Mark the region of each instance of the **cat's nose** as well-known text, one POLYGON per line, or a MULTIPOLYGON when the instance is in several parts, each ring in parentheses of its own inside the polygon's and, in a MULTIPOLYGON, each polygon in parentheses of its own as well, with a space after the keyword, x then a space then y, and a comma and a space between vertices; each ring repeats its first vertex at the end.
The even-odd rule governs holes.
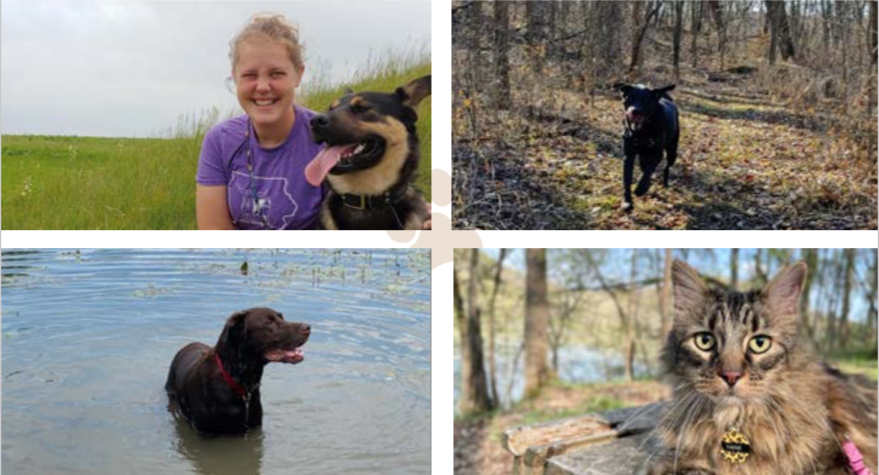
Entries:
POLYGON ((729 387, 733 387, 736 383, 742 376, 742 372, 727 371, 722 373, 723 380, 724 378, 729 387))

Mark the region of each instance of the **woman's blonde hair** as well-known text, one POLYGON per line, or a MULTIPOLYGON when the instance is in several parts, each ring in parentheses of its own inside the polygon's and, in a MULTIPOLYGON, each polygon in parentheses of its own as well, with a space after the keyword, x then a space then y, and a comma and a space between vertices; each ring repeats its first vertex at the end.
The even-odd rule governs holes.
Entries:
POLYGON ((299 41, 299 34, 298 29, 290 24, 283 15, 270 13, 259 13, 251 17, 246 26, 230 42, 230 48, 229 57, 232 64, 233 72, 238 60, 240 44, 252 39, 267 39, 280 42, 287 50, 289 59, 298 72, 303 70, 302 52, 303 48, 299 41))

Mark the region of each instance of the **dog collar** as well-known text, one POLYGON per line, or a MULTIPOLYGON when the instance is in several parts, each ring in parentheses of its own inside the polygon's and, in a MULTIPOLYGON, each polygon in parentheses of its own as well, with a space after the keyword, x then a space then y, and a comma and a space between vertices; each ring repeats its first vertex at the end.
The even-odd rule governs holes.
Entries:
POLYGON ((403 194, 403 193, 394 194, 390 192, 378 195, 344 194, 339 195, 344 206, 362 211, 368 209, 381 205, 392 205, 399 201, 403 194))
POLYGON ((234 392, 243 398, 246 398, 247 392, 245 388, 236 382, 234 380, 231 376, 225 369, 220 358, 218 353, 215 353, 216 362, 226 383, 234 392))

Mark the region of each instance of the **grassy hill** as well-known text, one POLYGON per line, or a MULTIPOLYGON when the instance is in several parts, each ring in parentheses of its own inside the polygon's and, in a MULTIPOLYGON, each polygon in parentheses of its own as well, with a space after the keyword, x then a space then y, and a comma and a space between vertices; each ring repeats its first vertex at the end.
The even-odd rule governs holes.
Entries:
MULTIPOLYGON (((80 229, 195 229, 195 176, 199 154, 205 132, 223 118, 217 109, 203 113, 200 117, 182 117, 176 128, 167 134, 167 138, 137 139, 3 135, 2 140, 2 230, 80 229)), ((314 110, 322 111, 346 89, 388 91, 432 71, 429 60, 391 59, 369 66, 350 83, 331 85, 319 80, 312 83, 298 97, 302 104, 314 110)), ((428 97, 419 107, 420 167, 416 185, 430 200, 431 148, 431 102, 428 97)))

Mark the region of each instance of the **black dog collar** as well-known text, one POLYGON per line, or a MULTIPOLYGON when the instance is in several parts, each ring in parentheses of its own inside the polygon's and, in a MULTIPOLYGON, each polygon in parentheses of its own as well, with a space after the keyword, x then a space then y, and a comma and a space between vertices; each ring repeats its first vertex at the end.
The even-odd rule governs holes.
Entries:
POLYGON ((388 192, 380 195, 343 194, 339 195, 344 206, 362 211, 382 205, 393 205, 401 199, 404 193, 400 192, 396 193, 388 192))

